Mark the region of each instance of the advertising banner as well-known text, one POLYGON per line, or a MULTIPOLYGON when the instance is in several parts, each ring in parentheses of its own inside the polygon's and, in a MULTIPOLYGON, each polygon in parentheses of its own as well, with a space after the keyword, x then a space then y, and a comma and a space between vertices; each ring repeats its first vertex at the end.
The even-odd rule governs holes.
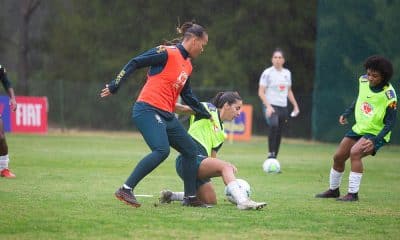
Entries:
POLYGON ((226 133, 229 140, 242 140, 247 141, 251 139, 252 131, 252 113, 253 109, 252 105, 246 105, 246 104, 242 106, 242 110, 240 116, 239 116, 232 121, 230 122, 225 121, 224 124, 225 133, 226 133))
POLYGON ((47 115, 48 111, 48 104, 47 97, 36 97, 18 96, 16 97, 17 105, 17 110, 14 112, 10 111, 10 108, 8 104, 9 98, 3 96, 0 99, 0 107, 4 105, 3 116, 3 122, 9 122, 9 131, 13 132, 24 133, 47 133, 48 127, 47 115), (6 98, 7 100, 7 106, 1 99, 6 98), (8 114, 8 116, 5 115, 8 114))
POLYGON ((3 127, 5 132, 9 132, 11 129, 10 115, 9 98, 8 96, 0 96, 0 113, 3 123, 3 127))

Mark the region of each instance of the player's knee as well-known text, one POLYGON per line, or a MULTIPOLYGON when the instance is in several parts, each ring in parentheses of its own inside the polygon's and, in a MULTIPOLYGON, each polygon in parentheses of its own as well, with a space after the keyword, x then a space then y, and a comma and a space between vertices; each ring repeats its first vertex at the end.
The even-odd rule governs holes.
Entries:
POLYGON ((335 153, 335 156, 334 154, 333 159, 335 163, 339 163, 343 162, 343 158, 345 158, 341 155, 343 154, 335 153))
POLYGON ((165 159, 169 156, 170 152, 170 148, 169 147, 167 148, 159 148, 155 150, 159 155, 161 159, 165 159))
POLYGON ((350 153, 350 158, 353 159, 357 159, 361 158, 362 154, 362 152, 360 148, 356 147, 352 147, 350 153))
POLYGON ((225 173, 234 173, 234 167, 230 164, 224 164, 220 170, 220 174, 223 175, 225 173))
POLYGON ((217 199, 215 194, 204 194, 202 195, 198 195, 199 198, 203 203, 211 205, 216 205, 217 203, 217 199))

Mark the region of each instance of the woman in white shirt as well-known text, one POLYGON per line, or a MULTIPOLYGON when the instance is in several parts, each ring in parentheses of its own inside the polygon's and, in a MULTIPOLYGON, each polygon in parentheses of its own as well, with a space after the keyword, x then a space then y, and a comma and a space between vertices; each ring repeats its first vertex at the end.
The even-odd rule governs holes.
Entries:
POLYGON ((291 87, 292 83, 291 78, 291 72, 287 69, 283 67, 285 60, 283 51, 280 49, 276 49, 272 55, 272 66, 264 70, 259 81, 259 85, 258 94, 263 104, 263 109, 269 129, 268 141, 269 149, 268 158, 275 158, 276 160, 279 150, 283 128, 287 121, 288 117, 288 111, 287 100, 289 100, 293 106, 293 110, 290 117, 296 117, 300 111, 298 105, 291 87))

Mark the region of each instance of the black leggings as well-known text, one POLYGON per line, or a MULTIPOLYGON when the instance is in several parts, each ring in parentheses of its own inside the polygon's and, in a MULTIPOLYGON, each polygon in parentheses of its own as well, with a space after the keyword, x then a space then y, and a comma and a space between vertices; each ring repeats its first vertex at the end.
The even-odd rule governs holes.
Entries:
POLYGON ((271 114, 270 118, 266 118, 269 128, 268 143, 269 149, 269 153, 273 153, 276 158, 278 154, 281 141, 283 128, 286 124, 288 119, 288 111, 287 107, 271 106, 274 108, 275 112, 271 114))

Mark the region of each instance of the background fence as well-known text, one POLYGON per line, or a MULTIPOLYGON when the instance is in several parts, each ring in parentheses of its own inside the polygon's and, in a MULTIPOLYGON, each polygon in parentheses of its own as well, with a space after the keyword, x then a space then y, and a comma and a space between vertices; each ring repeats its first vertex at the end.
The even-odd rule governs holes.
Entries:
MULTIPOLYGON (((301 111, 299 117, 289 120, 284 136, 337 142, 350 126, 340 127, 337 121, 339 115, 356 97, 358 76, 365 72, 362 66, 364 59, 373 54, 382 54, 393 61, 395 72, 392 82, 399 93, 400 65, 400 23, 397 16, 400 11, 400 0, 354 0, 350 1, 332 0, 265 1, 261 0, 205 1, 115 1, 111 4, 106 4, 102 1, 75 1, 65 0, 43 1, 23 1, 3 0, 0 11, 0 64, 5 65, 18 95, 47 96, 49 100, 49 121, 52 126, 64 128, 104 129, 117 130, 135 130, 130 118, 132 105, 145 80, 146 70, 141 70, 131 76, 116 96, 104 99, 99 99, 99 92, 106 82, 110 81, 130 58, 169 39, 178 37, 173 33, 177 24, 193 19, 206 26, 210 38, 205 53, 193 62, 195 66, 191 81, 195 94, 203 101, 207 101, 219 91, 232 90, 239 91, 246 104, 253 104, 253 134, 264 135, 268 132, 262 113, 260 101, 257 96, 258 80, 263 70, 270 65, 271 52, 278 46, 285 51, 286 67, 292 72, 293 80, 292 88, 299 103, 301 111), (41 2, 37 7, 26 12, 27 2, 41 2)), ((398 122, 392 135, 394 143, 400 143, 400 123, 398 122)))
MULTIPOLYGON (((110 97, 103 99, 99 97, 99 93, 103 85, 90 83, 81 83, 78 88, 69 81, 61 80, 42 80, 31 89, 32 93, 37 96, 47 96, 49 100, 49 120, 50 126, 62 128, 108 129, 111 130, 135 130, 135 127, 131 121, 131 108, 137 96, 139 87, 132 90, 133 86, 126 89, 122 89, 116 94, 110 97)), ((231 90, 239 91, 245 103, 253 105, 253 134, 262 135, 267 134, 267 127, 262 112, 261 103, 256 92, 242 91, 235 89, 228 89, 194 88, 194 92, 201 101, 209 101, 217 92, 231 90)), ((302 112, 299 116, 288 121, 288 126, 285 130, 285 135, 289 137, 304 138, 310 138, 312 102, 312 96, 296 95, 302 112)))

